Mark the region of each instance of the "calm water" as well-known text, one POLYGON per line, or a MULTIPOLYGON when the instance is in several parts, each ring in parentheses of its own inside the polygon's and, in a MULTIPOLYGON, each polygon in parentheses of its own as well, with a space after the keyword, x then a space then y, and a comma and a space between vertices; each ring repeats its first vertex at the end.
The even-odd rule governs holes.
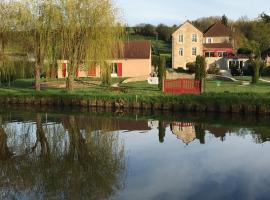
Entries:
POLYGON ((168 114, 153 115, 93 112, 69 111, 59 111, 49 112, 17 109, 9 110, 0 110, 0 199, 18 199, 22 200, 51 199, 165 199, 234 199, 239 200, 270 199, 270 143, 269 118, 252 119, 235 116, 214 116, 186 115, 172 116, 168 114))

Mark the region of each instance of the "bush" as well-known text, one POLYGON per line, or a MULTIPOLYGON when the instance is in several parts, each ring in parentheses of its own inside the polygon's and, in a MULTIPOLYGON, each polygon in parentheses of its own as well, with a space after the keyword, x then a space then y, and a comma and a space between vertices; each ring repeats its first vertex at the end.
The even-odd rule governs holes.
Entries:
POLYGON ((155 55, 152 55, 152 66, 154 66, 155 70, 156 72, 159 64, 159 56, 155 55))
POLYGON ((178 68, 173 70, 176 72, 179 73, 187 73, 188 71, 181 67, 178 68))
POLYGON ((205 90, 205 86, 206 70, 206 61, 204 56, 197 56, 196 58, 195 67, 196 65, 195 76, 195 80, 199 80, 201 83, 201 91, 204 92, 205 90))
POLYGON ((270 76, 270 66, 263 68, 262 71, 262 76, 270 76))
POLYGON ((217 67, 216 63, 215 65, 211 65, 207 71, 208 74, 220 75, 220 69, 221 68, 217 67))
POLYGON ((237 54, 246 55, 250 56, 253 52, 251 49, 247 48, 240 48, 237 50, 237 54))
POLYGON ((166 77, 166 58, 163 56, 161 56, 159 60, 158 72, 159 84, 159 89, 162 90, 163 86, 163 81, 166 77))
POLYGON ((193 62, 188 63, 186 64, 186 68, 187 68, 189 73, 195 73, 196 69, 196 64, 193 62))
POLYGON ((261 64, 259 60, 257 59, 251 62, 252 64, 253 73, 252 78, 252 83, 254 84, 258 83, 258 81, 260 77, 260 72, 261 64))
POLYGON ((252 64, 249 62, 246 67, 243 68, 243 75, 246 76, 252 76, 253 74, 252 64))

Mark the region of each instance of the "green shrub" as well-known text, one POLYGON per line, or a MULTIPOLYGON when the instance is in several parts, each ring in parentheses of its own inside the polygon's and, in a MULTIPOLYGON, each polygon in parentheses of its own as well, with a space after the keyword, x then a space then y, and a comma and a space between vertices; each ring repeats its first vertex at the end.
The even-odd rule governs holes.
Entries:
POLYGON ((262 69, 262 74, 261 72, 262 76, 270 76, 270 66, 269 66, 267 67, 266 67, 262 69))
POLYGON ((188 73, 188 71, 181 67, 178 68, 173 70, 177 73, 188 73))
POLYGON ((258 83, 260 75, 260 71, 261 65, 260 61, 257 59, 251 62, 252 64, 253 73, 252 78, 252 83, 254 84, 258 83))
POLYGON ((196 59, 196 63, 195 61, 196 66, 195 75, 195 80, 199 80, 201 83, 201 89, 202 93, 205 89, 205 85, 206 71, 206 61, 204 56, 197 56, 196 59))
POLYGON ((195 73, 196 69, 196 64, 194 62, 190 62, 186 64, 186 68, 187 68, 189 73, 195 73))
POLYGON ((159 89, 162 90, 163 86, 163 81, 165 77, 166 79, 166 58, 164 56, 160 56, 158 70, 159 85, 159 89))
POLYGON ((152 66, 156 67, 155 68, 155 70, 156 72, 159 64, 159 56, 155 55, 152 55, 152 66))
POLYGON ((220 69, 221 68, 217 67, 216 63, 215 65, 211 65, 207 71, 208 74, 220 75, 220 69))

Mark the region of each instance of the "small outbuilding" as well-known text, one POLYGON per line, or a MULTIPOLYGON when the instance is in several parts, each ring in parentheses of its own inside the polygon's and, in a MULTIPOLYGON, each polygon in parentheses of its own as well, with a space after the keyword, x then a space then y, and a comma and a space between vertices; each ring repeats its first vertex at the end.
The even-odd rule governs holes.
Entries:
MULTIPOLYGON (((148 76, 151 72, 151 45, 150 41, 129 41, 124 43, 123 48, 123 53, 117 56, 113 59, 108 59, 108 62, 111 66, 111 76, 114 77, 132 77, 130 78, 148 76)), ((94 77, 100 77, 100 66, 88 67, 83 66, 77 71, 76 76, 77 78, 94 77)), ((68 75, 68 60, 58 60, 58 78, 66 78, 68 75)))

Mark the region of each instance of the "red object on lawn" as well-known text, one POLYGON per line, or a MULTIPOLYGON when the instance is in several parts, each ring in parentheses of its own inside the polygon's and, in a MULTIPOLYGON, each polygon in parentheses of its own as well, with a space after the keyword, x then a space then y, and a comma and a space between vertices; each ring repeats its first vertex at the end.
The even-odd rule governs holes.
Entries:
POLYGON ((177 79, 175 80, 164 80, 163 91, 164 93, 177 94, 200 94, 201 92, 201 85, 200 81, 196 80, 188 79, 177 79))

